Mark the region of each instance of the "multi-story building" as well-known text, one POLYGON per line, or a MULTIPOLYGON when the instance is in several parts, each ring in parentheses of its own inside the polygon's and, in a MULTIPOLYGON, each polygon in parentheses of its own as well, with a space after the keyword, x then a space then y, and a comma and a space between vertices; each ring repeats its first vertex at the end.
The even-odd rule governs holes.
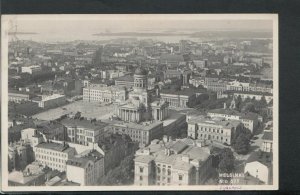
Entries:
POLYGON ((214 157, 210 154, 210 150, 206 147, 201 147, 200 143, 190 139, 185 138, 185 139, 173 141, 166 137, 163 141, 153 140, 149 146, 140 149, 136 152, 136 156, 134 160, 135 167, 134 176, 134 184, 137 185, 186 185, 195 185, 202 184, 210 177, 213 170, 212 162, 214 157))
POLYGON ((263 92, 265 92, 273 94, 273 85, 271 84, 258 83, 254 83, 252 84, 251 82, 250 87, 250 91, 263 92))
POLYGON ((171 90, 163 90, 160 92, 160 96, 164 101, 168 102, 170 108, 186 108, 188 107, 195 102, 196 98, 196 93, 189 89, 184 89, 182 90, 177 91, 171 90))
POLYGON ((90 102, 105 102, 110 103, 124 101, 126 100, 126 97, 127 93, 125 88, 124 87, 110 86, 101 87, 95 86, 97 87, 92 86, 88 86, 88 87, 83 88, 83 101, 90 102))
POLYGON ((96 121, 84 119, 79 119, 67 118, 60 121, 60 123, 66 127, 68 137, 70 141, 76 143, 84 145, 88 145, 88 143, 97 143, 100 139, 104 132, 104 129, 107 124, 99 121, 96 121))
POLYGON ((181 71, 179 70, 175 70, 169 69, 165 71, 164 74, 164 79, 166 80, 172 78, 182 79, 183 75, 181 71))
POLYGON ((207 89, 208 90, 218 92, 222 91, 220 92, 222 92, 226 91, 227 81, 222 80, 218 78, 210 77, 205 77, 205 85, 204 85, 207 89))
POLYGON ((34 74, 40 72, 41 71, 41 67, 37 65, 32 65, 34 66, 24 66, 21 68, 21 72, 24 73, 34 74))
POLYGON ((265 130, 263 135, 262 138, 263 144, 262 142, 261 150, 264 152, 272 152, 273 150, 273 132, 268 130, 267 131, 265 130))
POLYGON ((66 164, 67 160, 73 157, 76 153, 75 149, 65 144, 53 143, 49 142, 45 143, 46 142, 42 143, 41 143, 36 146, 35 156, 35 160, 39 162, 45 167, 49 167, 49 168, 57 170, 61 172, 66 171, 66 164))
POLYGON ((11 101, 19 103, 20 102, 25 101, 29 101, 33 96, 33 95, 27 92, 20 91, 14 90, 9 90, 8 95, 8 100, 11 101))
POLYGON ((134 80, 133 76, 129 75, 126 75, 115 79, 115 85, 119 87, 126 87, 128 89, 133 87, 134 85, 134 80))
POLYGON ((187 122, 188 124, 188 136, 194 139, 205 140, 213 142, 225 143, 229 145, 231 144, 232 138, 233 135, 238 125, 241 124, 240 121, 228 121, 213 119, 206 117, 200 116, 198 117, 192 118, 187 122))
POLYGON ((110 121, 111 123, 108 128, 114 133, 125 134, 129 136, 132 140, 138 142, 140 146, 145 146, 149 144, 153 139, 158 139, 162 137, 163 133, 163 123, 159 121, 154 121, 144 122, 139 124, 131 122, 110 121))
POLYGON ((66 100, 65 95, 55 94, 51 94, 53 95, 45 95, 39 96, 31 100, 34 102, 38 103, 38 106, 42 108, 52 108, 60 106, 66 103, 66 100))
POLYGON ((250 83, 244 82, 240 82, 236 80, 232 81, 231 81, 227 83, 226 90, 233 91, 249 91, 250 89, 250 83))
POLYGON ((83 153, 68 160, 66 164, 66 176, 68 180, 69 181, 73 182, 78 183, 82 186, 89 186, 98 184, 100 182, 104 175, 104 156, 98 152, 94 150, 92 150, 87 153, 83 153))
POLYGON ((204 78, 198 77, 194 77, 190 79, 189 82, 190 84, 196 87, 200 86, 204 86, 205 82, 204 78))
POLYGON ((218 117, 223 118, 227 120, 240 120, 243 125, 247 128, 253 133, 256 129, 258 127, 259 121, 262 119, 259 119, 259 115, 255 113, 250 112, 244 113, 239 112, 235 110, 229 109, 216 109, 208 111, 208 116, 213 117, 218 117))
POLYGON ((272 180, 273 171, 272 167, 272 160, 273 156, 272 153, 265 153, 255 152, 251 154, 245 163, 244 172, 246 174, 248 174, 260 180, 261 181, 257 184, 263 184, 268 185, 272 184, 273 181, 272 180))

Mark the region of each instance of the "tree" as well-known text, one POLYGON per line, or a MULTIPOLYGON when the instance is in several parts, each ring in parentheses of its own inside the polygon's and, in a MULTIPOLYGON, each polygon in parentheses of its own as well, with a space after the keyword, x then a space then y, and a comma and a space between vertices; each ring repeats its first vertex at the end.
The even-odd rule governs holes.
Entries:
POLYGON ((234 169, 234 163, 235 159, 232 150, 228 148, 224 148, 220 153, 220 159, 218 167, 219 171, 219 172, 224 173, 229 173, 233 171, 234 169))
POLYGON ((232 146, 235 151, 239 154, 247 154, 250 148, 250 140, 252 136, 252 134, 250 130, 246 128, 242 125, 240 124, 236 129, 236 130, 233 136, 232 142, 232 146))
POLYGON ((109 171, 103 179, 101 183, 103 185, 129 185, 133 184, 134 180, 134 154, 131 154, 122 160, 119 166, 109 171))
POLYGON ((247 102, 245 106, 243 106, 242 111, 243 112, 256 112, 254 104, 250 102, 248 102, 248 104, 247 102))
POLYGON ((241 111, 242 99, 240 95, 239 95, 236 100, 236 110, 241 111))
POLYGON ((249 150, 250 146, 250 141, 247 137, 242 134, 241 135, 237 137, 235 144, 233 146, 234 150, 239 154, 247 154, 249 150))

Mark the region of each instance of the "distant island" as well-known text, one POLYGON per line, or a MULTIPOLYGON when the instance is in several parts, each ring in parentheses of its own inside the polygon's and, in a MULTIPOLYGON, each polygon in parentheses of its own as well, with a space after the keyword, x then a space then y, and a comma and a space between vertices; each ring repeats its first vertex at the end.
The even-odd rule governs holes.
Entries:
POLYGON ((150 33, 152 32, 124 32, 112 33, 105 32, 101 33, 93 34, 93 36, 188 36, 192 34, 184 33, 165 33, 161 32, 157 33, 156 32, 150 33))
POLYGON ((199 37, 205 38, 209 37, 236 38, 272 38, 272 32, 260 31, 226 31, 222 30, 224 31, 202 31, 191 33, 179 33, 173 32, 175 33, 165 32, 114 32, 116 33, 109 32, 105 32, 94 34, 92 35, 95 36, 133 36, 137 37, 137 36, 141 37, 158 36, 185 36, 193 38, 201 38, 199 37))

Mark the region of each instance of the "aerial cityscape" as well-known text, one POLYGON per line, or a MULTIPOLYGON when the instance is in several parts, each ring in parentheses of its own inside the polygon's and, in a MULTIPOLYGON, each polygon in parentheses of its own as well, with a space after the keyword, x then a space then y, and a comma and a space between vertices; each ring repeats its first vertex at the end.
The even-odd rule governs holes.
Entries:
POLYGON ((273 52, 273 32, 272 21, 264 20, 215 20, 187 21, 167 20, 157 23, 149 19, 133 21, 123 19, 117 20, 94 20, 90 21, 50 20, 22 20, 21 16, 10 23, 8 49, 8 149, 7 179, 9 186, 152 186, 220 185, 273 185, 273 179, 273 52))

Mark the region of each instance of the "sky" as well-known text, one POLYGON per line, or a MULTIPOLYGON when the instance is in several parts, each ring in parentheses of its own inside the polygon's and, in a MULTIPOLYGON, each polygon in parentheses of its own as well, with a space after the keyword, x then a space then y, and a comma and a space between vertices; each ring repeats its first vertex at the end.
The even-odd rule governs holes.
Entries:
POLYGON ((55 37, 63 39, 63 37, 68 38, 72 37, 91 38, 92 34, 108 31, 113 32, 164 32, 168 31, 175 32, 194 32, 206 30, 212 31, 217 30, 226 30, 259 31, 267 31, 271 32, 273 27, 272 14, 258 15, 253 14, 251 15, 199 15, 195 14, 185 15, 171 15, 169 14, 165 15, 151 14, 127 15, 122 15, 15 15, 7 16, 3 19, 11 26, 18 25, 18 32, 32 32, 40 34, 32 37, 32 38, 37 37, 40 39, 49 39, 55 37))

